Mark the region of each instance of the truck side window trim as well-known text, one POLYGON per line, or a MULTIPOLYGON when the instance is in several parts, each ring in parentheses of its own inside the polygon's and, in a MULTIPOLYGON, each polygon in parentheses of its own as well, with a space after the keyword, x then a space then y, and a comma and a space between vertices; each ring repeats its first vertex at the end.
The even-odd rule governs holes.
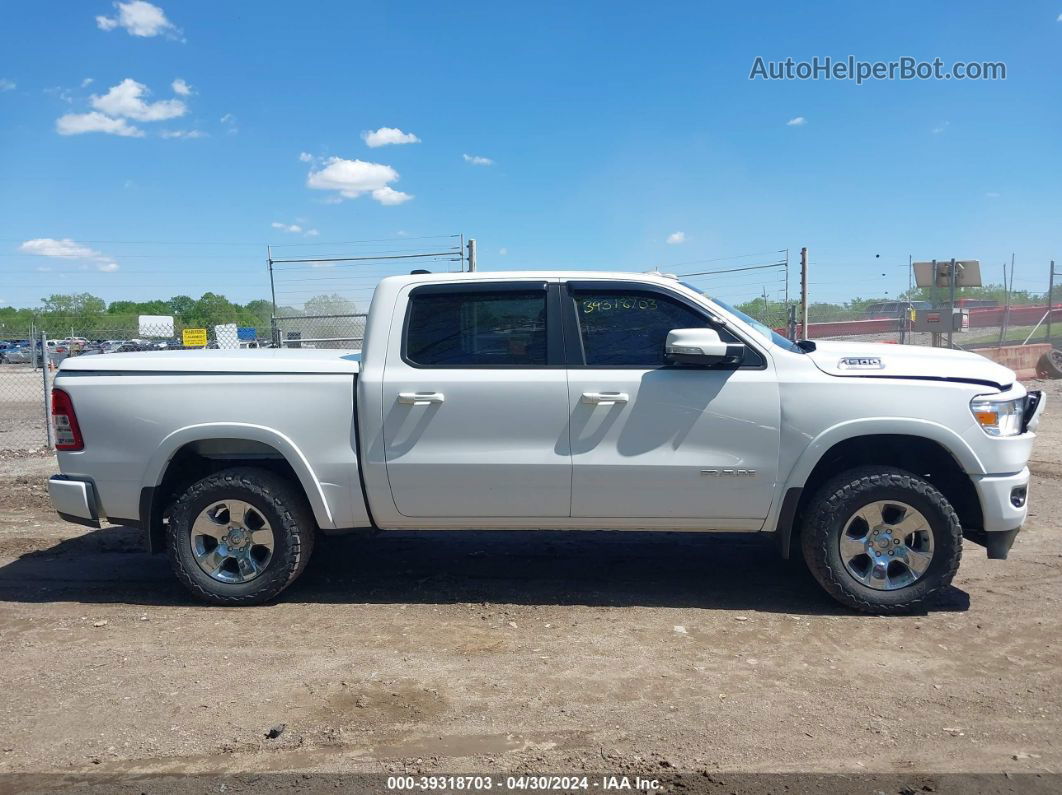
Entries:
MULTIPOLYGON (((570 280, 560 285, 564 291, 563 312, 563 327, 566 353, 569 369, 691 369, 684 365, 608 364, 587 364, 579 320, 575 292, 588 291, 600 293, 651 293, 665 297, 688 308, 702 318, 705 326, 719 329, 718 325, 713 323, 703 307, 680 294, 655 285, 636 281, 594 280, 570 280)), ((734 369, 751 370, 766 370, 766 358, 761 349, 728 325, 725 330, 746 346, 746 363, 712 368, 722 370, 734 369)))
POLYGON ((418 369, 447 369, 451 370, 480 369, 502 370, 507 369, 541 369, 564 368, 564 343, 560 320, 560 309, 561 299, 558 284, 541 281, 507 281, 449 283, 422 285, 409 290, 403 323, 401 343, 401 358, 406 365, 418 369), (414 361, 409 354, 409 338, 411 317, 416 298, 424 296, 514 293, 528 293, 542 290, 545 300, 546 362, 542 364, 427 364, 414 361))

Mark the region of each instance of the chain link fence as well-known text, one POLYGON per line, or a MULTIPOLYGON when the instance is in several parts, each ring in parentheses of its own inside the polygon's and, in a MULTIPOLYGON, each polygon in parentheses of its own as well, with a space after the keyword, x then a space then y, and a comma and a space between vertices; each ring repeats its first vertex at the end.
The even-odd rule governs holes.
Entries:
POLYGON ((324 314, 280 317, 274 319, 274 343, 275 347, 295 348, 360 349, 363 343, 367 314, 324 314))
POLYGON ((0 457, 18 456, 29 451, 45 450, 50 447, 47 398, 50 393, 50 380, 41 333, 34 327, 12 334, 10 329, 5 330, 8 336, 0 343, 0 457))
MULTIPOLYGON (((1062 305, 1056 304, 1049 310, 1047 304, 964 308, 964 317, 951 334, 953 347, 968 350, 1051 342, 1057 344, 1062 338, 1062 305)), ((904 307, 898 311, 886 306, 891 316, 882 316, 882 312, 873 310, 848 318, 823 318, 810 313, 806 337, 827 340, 848 340, 930 346, 934 344, 947 345, 947 330, 935 332, 920 330, 919 316, 936 315, 947 318, 947 307, 904 307)))

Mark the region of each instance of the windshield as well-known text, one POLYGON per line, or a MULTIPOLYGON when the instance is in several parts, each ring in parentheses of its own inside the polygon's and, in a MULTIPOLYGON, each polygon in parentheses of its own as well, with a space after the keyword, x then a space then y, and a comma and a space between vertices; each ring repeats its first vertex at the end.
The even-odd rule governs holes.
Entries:
POLYGON ((711 296, 694 286, 683 282, 683 285, 708 298, 715 304, 742 320, 764 339, 787 351, 799 353, 805 353, 802 349, 794 343, 759 321, 719 299, 711 296))

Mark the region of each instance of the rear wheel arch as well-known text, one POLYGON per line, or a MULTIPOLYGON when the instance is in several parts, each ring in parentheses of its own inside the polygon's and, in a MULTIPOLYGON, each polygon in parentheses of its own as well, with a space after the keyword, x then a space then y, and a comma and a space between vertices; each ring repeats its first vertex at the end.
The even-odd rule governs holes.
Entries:
POLYGON ((183 433, 179 431, 168 438, 149 464, 141 492, 139 509, 141 526, 147 531, 149 552, 158 553, 165 549, 165 518, 170 507, 189 485, 214 473, 233 467, 252 467, 263 469, 291 481, 303 494, 319 527, 331 528, 333 524, 330 511, 315 475, 302 455, 284 437, 272 438, 270 433, 183 433))

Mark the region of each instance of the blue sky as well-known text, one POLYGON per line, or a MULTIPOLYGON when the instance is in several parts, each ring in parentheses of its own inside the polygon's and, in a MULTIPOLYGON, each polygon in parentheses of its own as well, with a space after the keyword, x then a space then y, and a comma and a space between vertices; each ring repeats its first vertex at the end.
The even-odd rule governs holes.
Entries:
MULTIPOLYGON (((264 263, 266 243, 293 245, 283 252, 345 253, 338 241, 461 233, 478 239, 481 269, 576 267, 685 272, 771 261, 781 249, 811 248, 813 300, 896 294, 907 286, 906 256, 979 258, 989 278, 1001 279, 1001 263, 1017 252, 1017 286, 1045 290, 1048 259, 1062 260, 1062 2, 659 4, 616 2, 459 3, 248 2, 37 2, 7 7, 0 43, 0 300, 26 306, 53 292, 89 291, 111 301, 218 291, 240 302, 269 295, 264 263), (753 60, 849 56, 864 60, 1003 61, 1006 81, 749 81, 753 60), (397 129, 418 141, 369 147, 364 132, 397 129)), ((720 296, 745 301, 777 275, 752 272, 716 279, 720 296)))

